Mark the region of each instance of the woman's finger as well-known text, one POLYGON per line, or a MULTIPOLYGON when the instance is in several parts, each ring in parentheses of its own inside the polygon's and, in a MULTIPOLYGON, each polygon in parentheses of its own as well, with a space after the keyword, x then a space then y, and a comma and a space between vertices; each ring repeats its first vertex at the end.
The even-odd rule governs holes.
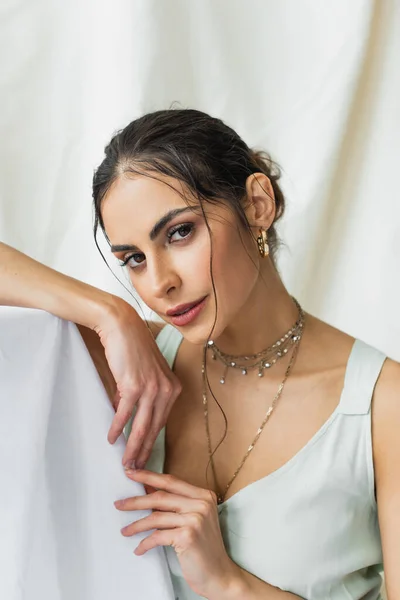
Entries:
POLYGON ((113 407, 116 412, 117 412, 119 404, 121 399, 119 391, 117 389, 113 397, 112 404, 113 407))
POLYGON ((160 408, 156 405, 153 411, 153 418, 149 429, 149 433, 143 443, 136 460, 136 467, 140 469, 145 466, 150 456, 156 440, 163 427, 164 427, 173 404, 173 403, 170 399, 169 403, 162 408, 160 408))
MULTIPOLYGON (((200 512, 206 511, 211 507, 217 504, 217 495, 211 490, 198 487, 181 480, 171 474, 156 473, 146 470, 129 470, 124 471, 128 477, 133 480, 152 487, 160 491, 159 496, 163 497, 170 495, 175 495, 178 497, 184 497, 199 500, 200 512)), ((135 501, 136 497, 131 500, 135 501)), ((152 493, 150 496, 154 496, 152 493)))
MULTIPOLYGON (((134 553, 139 556, 152 549, 158 546, 171 546, 175 548, 175 545, 178 544, 178 537, 184 542, 190 543, 191 534, 189 529, 179 528, 181 529, 174 529, 158 530, 142 540, 135 550, 134 553)), ((178 550, 176 554, 180 554, 178 550)))
POLYGON ((182 513, 202 512, 204 508, 202 500, 190 498, 168 493, 161 490, 158 490, 151 494, 126 498, 116 501, 114 504, 118 510, 123 511, 153 510, 182 513))
POLYGON ((132 428, 127 443, 122 461, 124 466, 129 466, 134 460, 137 464, 137 458, 148 433, 152 421, 154 404, 155 400, 154 391, 150 390, 147 394, 141 397, 138 404, 136 413, 132 423, 132 428))
POLYGON ((162 387, 162 389, 164 396, 164 402, 160 402, 158 401, 154 403, 153 418, 147 435, 137 456, 136 463, 136 468, 144 468, 150 456, 156 440, 161 430, 165 425, 172 407, 182 390, 182 385, 176 376, 170 371, 170 377, 162 387))
POLYGON ((182 526, 185 524, 185 517, 178 513, 173 513, 158 511, 156 511, 147 517, 138 520, 121 529, 122 536, 130 536, 154 529, 170 529, 182 526))
POLYGON ((110 427, 108 434, 108 439, 109 443, 114 444, 119 437, 122 433, 124 428, 132 415, 133 409, 140 396, 134 397, 133 393, 128 401, 125 397, 121 398, 118 405, 117 410, 110 427))
POLYGON ((156 491, 157 491, 155 487, 154 489, 153 487, 146 484, 144 484, 144 487, 147 494, 150 494, 156 491))

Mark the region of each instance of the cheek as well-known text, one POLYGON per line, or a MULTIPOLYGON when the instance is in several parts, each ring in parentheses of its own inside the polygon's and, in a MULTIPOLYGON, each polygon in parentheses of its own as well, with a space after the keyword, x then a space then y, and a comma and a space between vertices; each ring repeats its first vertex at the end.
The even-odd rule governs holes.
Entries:
POLYGON ((208 231, 204 226, 197 231, 197 237, 184 248, 177 249, 176 251, 172 250, 172 259, 173 265, 180 278, 181 284, 186 291, 188 291, 190 298, 193 294, 200 293, 207 293, 211 285, 210 264, 210 240, 208 231), (193 290, 192 294, 187 290, 193 290))
POLYGON ((210 261, 210 243, 207 232, 207 238, 205 235, 194 252, 188 252, 186 261, 182 265, 182 270, 184 270, 184 281, 186 284, 190 282, 198 287, 199 291, 203 291, 207 292, 211 284, 210 261))
POLYGON ((254 252, 254 248, 237 234, 223 239, 221 238, 213 253, 213 270, 224 283, 231 290, 244 288, 257 279, 257 270, 258 268, 257 257, 254 252))
POLYGON ((254 251, 253 246, 246 246, 244 241, 237 235, 226 239, 216 246, 213 253, 213 271, 217 294, 221 302, 221 306, 230 307, 234 310, 246 301, 258 279, 258 270, 257 255, 254 251))

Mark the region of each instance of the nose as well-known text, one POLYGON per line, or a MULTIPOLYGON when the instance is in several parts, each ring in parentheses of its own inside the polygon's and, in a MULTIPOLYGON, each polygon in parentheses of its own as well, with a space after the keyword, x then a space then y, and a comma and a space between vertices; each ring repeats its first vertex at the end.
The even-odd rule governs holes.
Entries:
POLYGON ((169 295, 181 285, 181 280, 176 270, 170 262, 163 260, 158 257, 149 264, 148 262, 147 270, 150 288, 149 291, 152 296, 158 299, 162 299, 169 295))

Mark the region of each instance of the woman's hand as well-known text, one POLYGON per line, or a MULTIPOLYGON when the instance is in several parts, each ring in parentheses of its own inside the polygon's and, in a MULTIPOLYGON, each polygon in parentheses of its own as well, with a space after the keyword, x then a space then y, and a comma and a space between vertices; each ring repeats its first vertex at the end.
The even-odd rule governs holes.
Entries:
POLYGON ((116 412, 108 434, 109 443, 115 443, 132 415, 135 405, 137 409, 123 459, 124 466, 132 466, 135 462, 137 467, 144 466, 149 457, 157 436, 165 425, 172 406, 181 391, 181 385, 164 358, 146 324, 131 306, 122 300, 116 299, 114 310, 107 311, 99 325, 94 328, 104 346, 106 359, 116 383, 117 389, 114 405, 116 412))
MULTIPOLYGON (((116 412, 108 436, 110 443, 114 443, 129 420, 135 407, 137 412, 123 459, 124 465, 135 460, 144 464, 149 456, 157 435, 165 424, 173 403, 181 391, 181 385, 161 354, 147 326, 133 308, 123 300, 109 293, 53 270, 11 247, 0 242, 0 304, 41 309, 74 323, 79 327, 83 337, 91 341, 85 330, 96 331, 104 348, 108 365, 118 390, 114 402, 116 412)), ((115 386, 108 372, 103 374, 103 383, 110 383, 110 389, 115 386)))
POLYGON ((133 497, 118 501, 114 504, 119 510, 128 511, 149 509, 155 511, 147 517, 136 521, 126 527, 121 531, 124 536, 131 536, 137 533, 155 529, 157 530, 144 539, 135 550, 135 554, 140 555, 157 546, 174 546, 185 580, 195 593, 210 599, 232 598, 229 591, 240 587, 241 569, 228 557, 223 541, 218 518, 216 496, 214 492, 193 486, 170 475, 154 473, 146 470, 136 471, 126 470, 127 476, 132 479, 156 490, 148 495, 133 497))

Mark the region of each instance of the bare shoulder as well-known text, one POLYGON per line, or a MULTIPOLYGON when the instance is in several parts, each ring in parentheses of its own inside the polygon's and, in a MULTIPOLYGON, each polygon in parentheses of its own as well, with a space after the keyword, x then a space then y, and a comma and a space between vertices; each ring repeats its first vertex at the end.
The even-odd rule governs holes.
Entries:
POLYGON ((299 359, 304 363, 303 372, 314 371, 325 371, 345 369, 355 338, 344 332, 312 315, 307 313, 307 317, 303 339, 301 343, 301 353, 299 353, 299 359))
POLYGON ((374 449, 378 453, 387 449, 392 435, 397 437, 400 424, 400 363, 391 359, 387 358, 384 363, 383 367, 375 388, 372 405, 372 414, 374 445, 374 449))
MULTIPOLYGON (((372 441, 377 497, 382 499, 392 489, 395 481, 400 482, 400 438, 398 434, 400 426, 400 363, 390 359, 386 359, 376 385, 373 396, 371 413, 372 417, 372 441)), ((397 490, 400 494, 400 484, 397 490)))
POLYGON ((400 559, 400 520, 399 516, 400 496, 400 438, 398 434, 400 426, 400 364, 390 359, 386 359, 376 386, 372 403, 372 439, 374 468, 379 526, 381 537, 387 595, 391 598, 400 598, 400 575, 398 567, 400 559))

